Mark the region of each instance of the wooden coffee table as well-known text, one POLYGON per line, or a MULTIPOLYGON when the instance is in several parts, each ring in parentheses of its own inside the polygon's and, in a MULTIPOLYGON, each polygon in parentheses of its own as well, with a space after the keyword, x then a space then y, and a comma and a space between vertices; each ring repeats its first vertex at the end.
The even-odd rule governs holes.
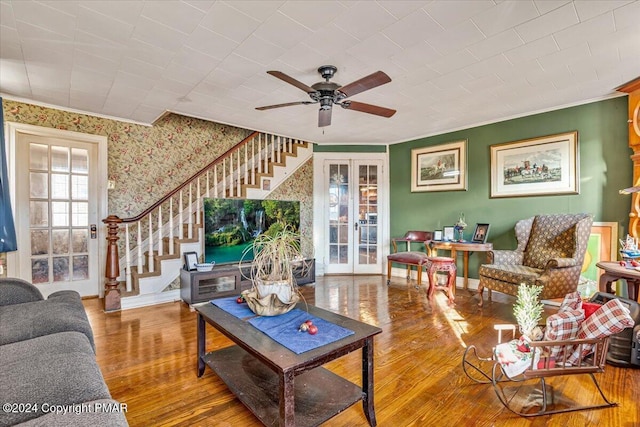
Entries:
POLYGON ((206 365, 218 375, 245 406, 267 426, 312 426, 319 425, 362 399, 366 418, 371 426, 375 426, 373 364, 373 337, 380 333, 382 329, 309 305, 299 304, 297 308, 307 311, 312 315, 351 330, 356 333, 337 341, 300 354, 290 351, 248 323, 211 304, 195 307, 198 314, 197 357, 198 377, 202 376, 206 365), (362 386, 357 385, 320 366, 342 356, 362 348, 362 386), (235 343, 236 345, 209 352, 205 352, 207 322, 235 343))

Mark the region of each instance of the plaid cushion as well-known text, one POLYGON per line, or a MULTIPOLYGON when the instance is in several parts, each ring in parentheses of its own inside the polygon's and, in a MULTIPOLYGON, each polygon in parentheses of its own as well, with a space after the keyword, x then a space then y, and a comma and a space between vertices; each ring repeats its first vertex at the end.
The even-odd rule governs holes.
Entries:
POLYGON ((580 295, 578 291, 572 293, 566 294, 562 303, 560 307, 559 312, 575 310, 578 310, 582 308, 582 300, 580 295))
MULTIPOLYGON (((550 316, 547 318, 545 331, 544 340, 567 340, 575 338, 580 328, 580 324, 584 319, 584 312, 579 309, 575 310, 568 310, 560 312, 550 316)), ((559 361, 564 355, 565 346, 552 346, 547 351, 549 352, 549 356, 554 357, 559 361)))
MULTIPOLYGON (((612 335, 620 332, 626 328, 634 326, 634 321, 630 314, 629 310, 619 299, 611 299, 605 304, 593 313, 590 317, 583 321, 577 335, 577 339, 594 338, 600 338, 612 335)), ((583 350, 581 355, 579 347, 575 347, 573 352, 567 360, 572 364, 575 364, 585 356, 591 353, 594 345, 583 345, 583 350)))

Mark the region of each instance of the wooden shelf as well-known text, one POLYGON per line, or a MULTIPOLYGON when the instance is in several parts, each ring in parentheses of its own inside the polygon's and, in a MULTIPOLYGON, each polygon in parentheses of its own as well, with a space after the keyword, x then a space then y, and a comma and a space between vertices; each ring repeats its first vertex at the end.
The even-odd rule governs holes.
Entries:
MULTIPOLYGON (((245 406, 266 426, 279 426, 279 380, 277 374, 238 346, 232 346, 205 354, 204 361, 224 382, 245 406)), ((295 396, 295 426, 318 426, 362 399, 362 388, 322 367, 319 367, 296 376, 294 384, 295 396)))

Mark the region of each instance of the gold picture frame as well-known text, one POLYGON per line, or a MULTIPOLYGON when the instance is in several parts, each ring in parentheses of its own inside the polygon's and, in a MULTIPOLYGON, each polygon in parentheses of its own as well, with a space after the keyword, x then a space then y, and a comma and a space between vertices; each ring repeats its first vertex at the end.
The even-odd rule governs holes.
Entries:
POLYGON ((616 261, 618 258, 618 238, 619 224, 616 222, 593 222, 581 271, 581 276, 594 281, 598 282, 600 277, 604 272, 595 265, 602 261, 616 261))
POLYGON ((490 198, 534 196, 569 194, 579 194, 579 166, 578 131, 564 133, 490 146, 491 172, 490 198))
POLYGON ((415 149, 411 150, 411 192, 427 192, 448 191, 467 190, 467 141, 463 140, 445 144, 415 149))

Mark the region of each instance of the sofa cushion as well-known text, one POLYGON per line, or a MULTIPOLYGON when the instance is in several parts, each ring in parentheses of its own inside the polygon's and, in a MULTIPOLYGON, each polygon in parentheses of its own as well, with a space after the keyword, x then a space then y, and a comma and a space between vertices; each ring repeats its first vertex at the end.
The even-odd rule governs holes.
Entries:
POLYGON ((523 283, 529 285, 535 285, 537 280, 542 272, 542 270, 522 265, 512 264, 485 264, 480 266, 479 273, 482 276, 505 282, 517 284, 523 283))
POLYGON ((0 402, 9 402, 39 404, 36 412, 6 413, 0 417, 0 426, 7 426, 26 421, 46 414, 44 405, 71 405, 101 399, 110 399, 111 397, 96 361, 93 349, 86 335, 78 332, 60 332, 0 346, 0 402))
POLYGON ((73 291, 62 291, 51 294, 47 300, 8 305, 0 307, 0 345, 8 344, 58 332, 75 331, 85 334, 89 340, 92 348, 94 347, 93 333, 80 297, 78 293, 73 291))
POLYGON ((0 306, 16 304, 35 301, 42 301, 44 298, 38 288, 23 279, 15 278, 0 278, 0 306))

